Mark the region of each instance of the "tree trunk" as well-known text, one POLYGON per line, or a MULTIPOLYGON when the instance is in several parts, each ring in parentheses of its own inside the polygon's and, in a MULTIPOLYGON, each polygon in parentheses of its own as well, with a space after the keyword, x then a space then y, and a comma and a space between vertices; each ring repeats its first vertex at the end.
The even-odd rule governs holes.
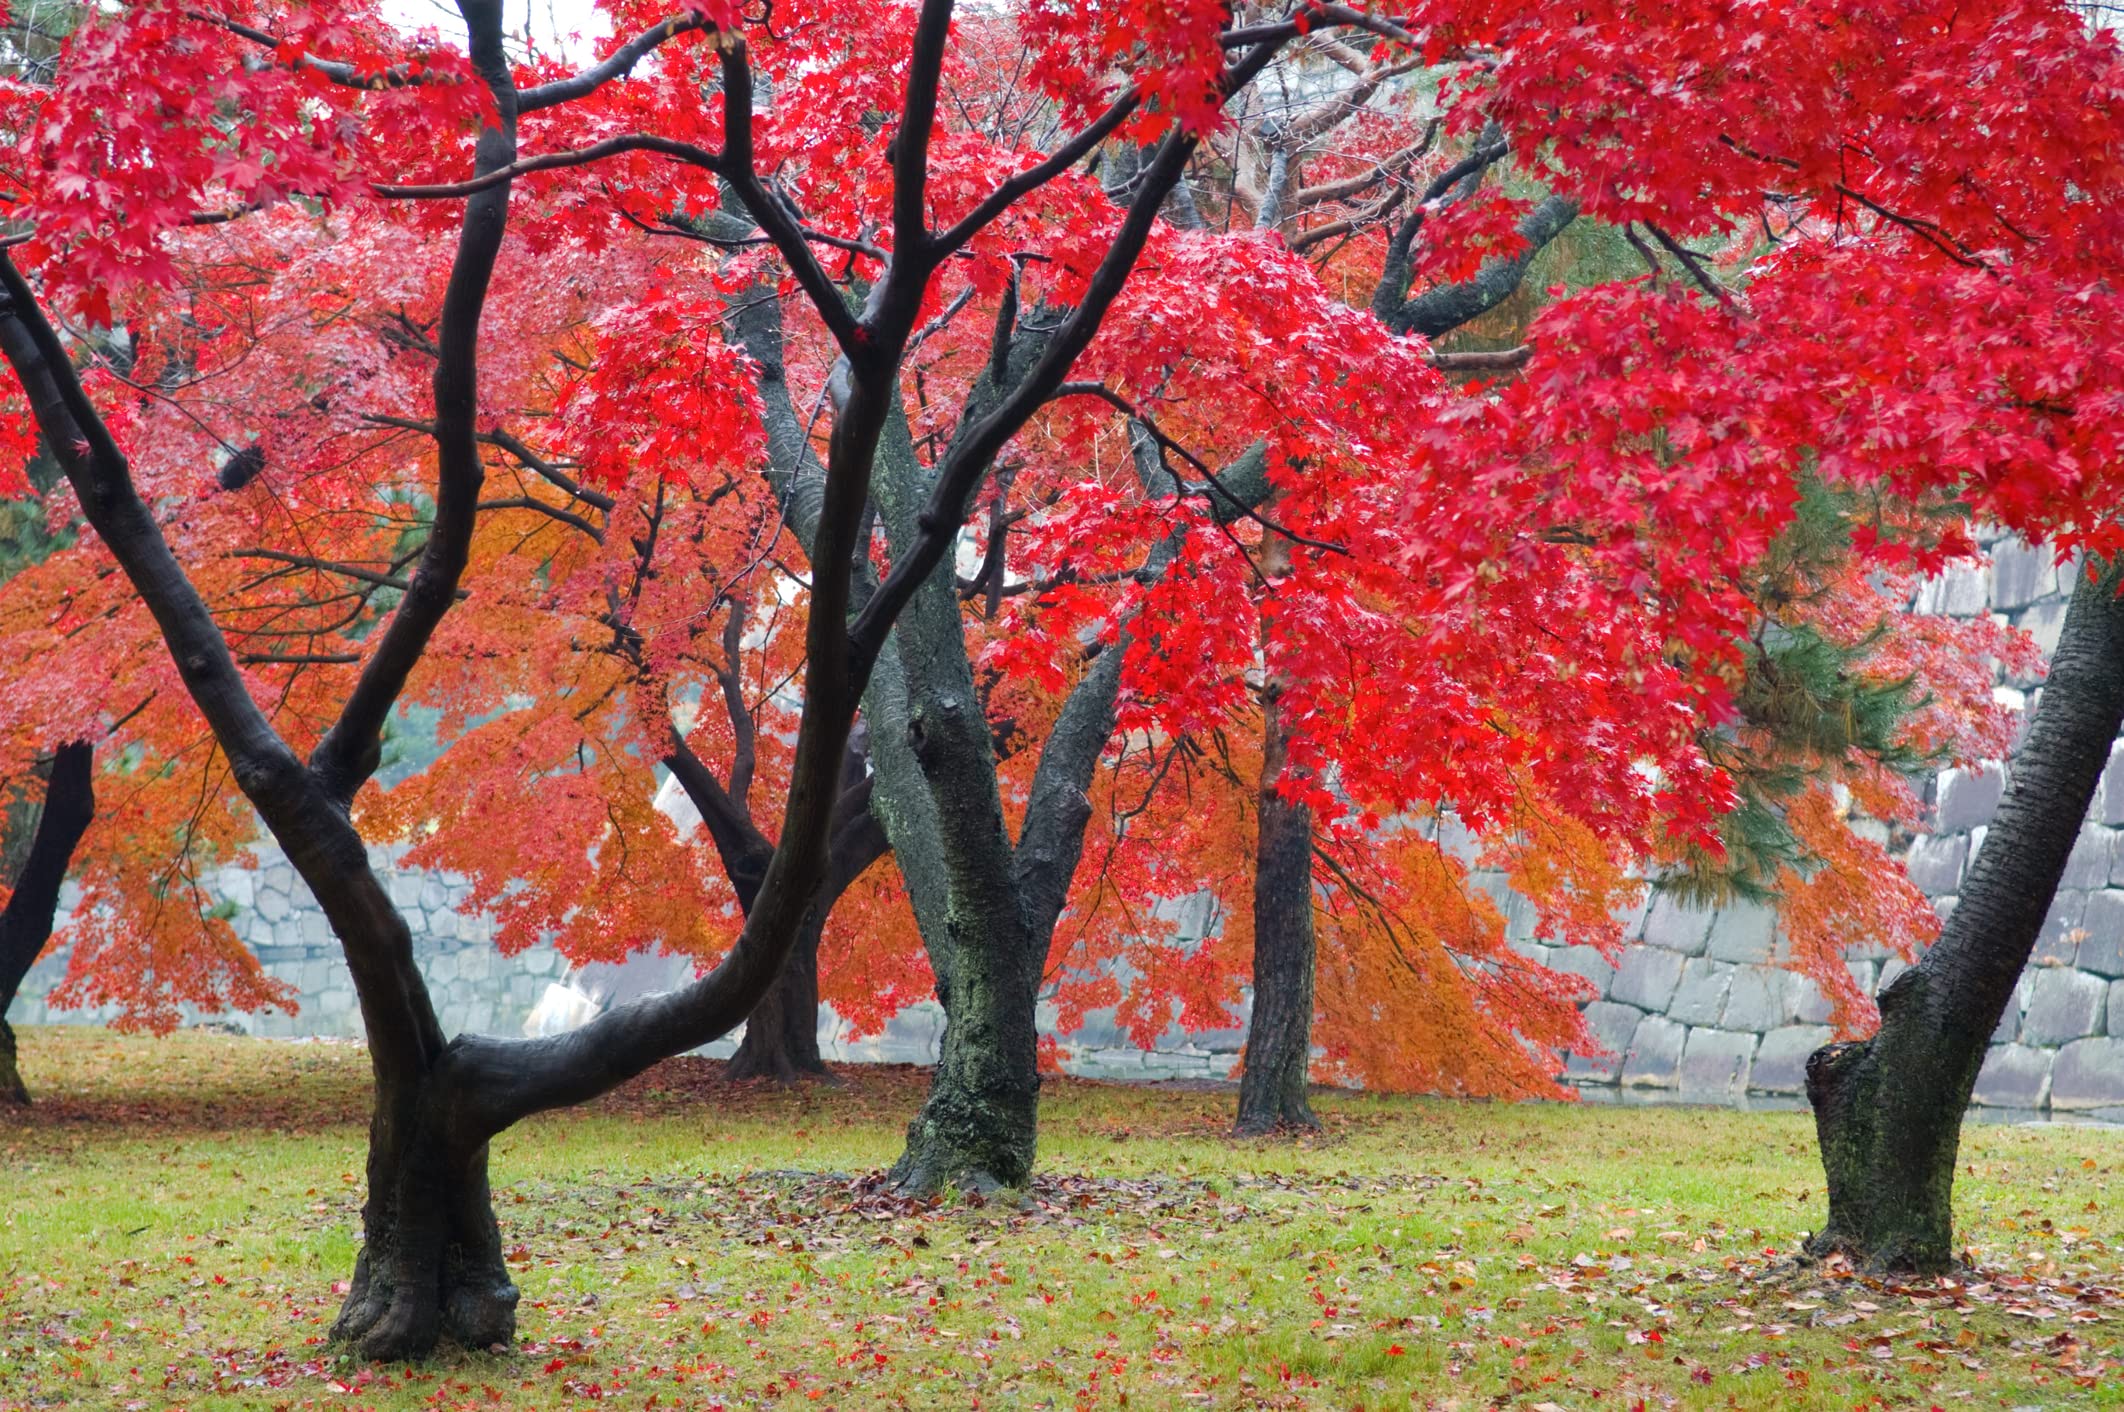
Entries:
POLYGON ((2096 579, 2080 579, 2027 734, 2012 760, 2010 784, 1938 942, 1880 994, 1881 1028, 1869 1041, 1826 1046, 1810 1057, 1806 1074, 1827 1182, 1829 1220, 1806 1246, 1812 1256, 1842 1253, 1863 1269, 1936 1274, 1954 1266, 1951 1198, 1960 1126, 1991 1036, 2026 965, 2124 718, 2124 569, 2114 565, 2096 579))
POLYGON ((505 1348, 513 1341, 518 1294, 506 1266, 488 1184, 486 1143, 468 1152, 455 1150, 438 1129, 430 1081, 379 1081, 373 1110, 367 1166, 368 1198, 363 1207, 364 1238, 349 1290, 330 1333, 334 1342, 357 1344, 363 1357, 387 1361, 422 1355, 444 1335, 471 1350, 505 1348))
POLYGON ((4 1018, 22 983, 51 937, 61 890, 73 853, 94 818, 93 753, 90 743, 77 741, 60 746, 54 756, 42 808, 22 868, 0 919, 0 1103, 27 1104, 31 1098, 20 1076, 14 1032, 4 1018))
MULTIPOLYGON (((890 851, 882 827, 871 817, 866 728, 853 728, 841 768, 825 884, 803 924, 781 974, 747 1017, 745 1034, 725 1073, 731 1081, 767 1080, 787 1086, 805 1078, 834 1080, 818 1049, 818 952, 824 925, 839 897, 874 863, 890 851)), ((722 861, 742 911, 751 917, 775 850, 752 818, 748 799, 753 767, 750 720, 734 666, 743 618, 734 610, 725 637, 732 669, 722 678, 730 717, 740 743, 727 788, 676 732, 665 763, 701 816, 722 861)))
POLYGON ((1264 750, 1257 820, 1257 853, 1254 899, 1253 1007, 1247 1034, 1235 1131, 1244 1136, 1283 1131, 1316 1131, 1321 1127, 1307 1101, 1315 979, 1311 814, 1309 805, 1283 798, 1273 784, 1283 772, 1288 739, 1273 692, 1265 704, 1264 750))
POLYGON ((937 993, 947 1017, 937 1065, 924 1106, 909 1126, 905 1149, 889 1176, 896 1188, 913 1193, 930 1193, 949 1187, 984 1193, 1029 1182, 1035 1157, 1040 1079, 1037 1060, 1036 983, 1026 963, 1031 950, 1021 917, 991 917, 983 935, 969 935, 955 920, 951 947, 931 950, 951 957, 949 972, 938 972, 937 993))
MULTIPOLYGON (((870 810, 891 842, 928 953, 946 1023, 931 1089, 890 1177, 901 1191, 922 1195, 949 1187, 981 1192, 1029 1181, 1036 1146, 1038 1096, 1036 995, 1046 942, 1035 948, 1028 893, 1020 878, 997 775, 995 740, 967 650, 953 564, 941 561, 910 598, 865 697, 876 783, 870 810)), ((904 419, 896 418, 881 444, 874 494, 895 555, 917 540, 925 477, 904 419)), ((997 391, 985 381, 968 402, 970 419, 997 391)), ((1003 362, 1030 367, 1030 350, 1019 348, 1003 362)))
POLYGON ((776 981, 748 1016, 744 1035, 725 1072, 730 1081, 763 1080, 787 1086, 805 1079, 833 1080, 834 1075, 821 1058, 818 1042, 818 952, 824 919, 821 911, 813 912, 776 981))

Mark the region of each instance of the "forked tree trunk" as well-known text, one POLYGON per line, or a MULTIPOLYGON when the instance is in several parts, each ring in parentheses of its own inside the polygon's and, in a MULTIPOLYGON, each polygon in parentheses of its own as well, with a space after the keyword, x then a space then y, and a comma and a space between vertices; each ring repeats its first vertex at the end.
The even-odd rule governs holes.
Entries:
POLYGON ((1320 1129, 1308 1101, 1316 959, 1312 879, 1312 823, 1309 805, 1282 798, 1272 783, 1283 773, 1288 739, 1272 689, 1265 706, 1262 785, 1259 791, 1254 909, 1253 1006, 1246 1041, 1235 1132, 1244 1135, 1320 1129))
POLYGON ((261 780, 255 798, 297 872, 312 889, 339 939, 363 1010, 374 1082, 362 1220, 364 1241, 331 1337, 357 1346, 364 1357, 389 1360, 421 1355, 445 1335, 476 1349, 512 1340, 517 1293, 509 1279, 486 1179, 486 1135, 499 1129, 480 1100, 501 1087, 499 1081, 469 1082, 458 1061, 468 1040, 446 1043, 415 961, 410 930, 367 860, 365 846, 343 812, 317 795, 293 760, 284 780, 261 780))
POLYGON ((92 746, 86 742, 72 742, 59 747, 52 762, 43 804, 20 872, 4 910, 0 910, 0 1103, 27 1104, 31 1098, 20 1074, 15 1035, 5 1016, 26 976, 49 941, 55 921, 60 892, 74 852, 94 817, 92 746))
POLYGON ((806 924, 776 982, 747 1017, 744 1035, 725 1070, 729 1081, 762 1080, 787 1086, 806 1079, 831 1080, 835 1077, 821 1057, 818 1041, 818 954, 824 918, 815 912, 806 924))
POLYGON ((2011 764, 2011 781, 1938 942, 1880 994, 1881 1028, 1869 1041, 1829 1045, 1810 1056, 1806 1072, 1827 1182, 1829 1220, 1806 1248, 1815 1257, 1839 1252, 1864 1269, 1938 1274, 1955 1264, 1951 1199, 1961 1123, 1990 1039, 2031 953, 2124 717, 2124 602, 2119 599, 2120 570, 2113 566, 2094 581, 2081 575, 2033 718, 2011 764))
POLYGON ((417 1355, 445 1336, 470 1349, 505 1348, 513 1341, 518 1294, 505 1263, 487 1177, 488 1148, 483 1142, 470 1152, 456 1151, 440 1133, 431 1098, 432 1080, 380 1080, 374 1102, 367 1162, 368 1198, 363 1208, 364 1243, 358 1254, 350 1288, 330 1333, 334 1342, 357 1344, 365 1357, 388 1360, 417 1355))

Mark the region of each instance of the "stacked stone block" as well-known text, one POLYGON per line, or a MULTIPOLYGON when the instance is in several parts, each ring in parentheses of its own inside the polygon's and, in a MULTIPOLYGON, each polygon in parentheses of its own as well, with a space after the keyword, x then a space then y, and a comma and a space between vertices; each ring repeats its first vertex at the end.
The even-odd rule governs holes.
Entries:
MULTIPOLYGON (((264 844, 256 867, 226 866, 202 879, 209 894, 232 911, 230 925, 268 974, 293 986, 300 1000, 297 1012, 186 1014, 185 1024, 215 1023, 260 1036, 358 1038, 363 1032, 350 974, 323 911, 280 851, 264 844)), ((375 848, 370 857, 413 932, 415 952, 446 1033, 516 1033, 549 984, 565 974, 567 963, 551 946, 539 945, 507 958, 494 949, 491 919, 465 907, 470 888, 461 878, 402 866, 402 848, 375 848)), ((115 1009, 52 1010, 43 1002, 65 971, 63 943, 43 957, 27 978, 11 1013, 16 1023, 108 1023, 115 1009)))
MULTIPOLYGON (((1552 966, 1586 977, 1600 993, 1585 1009, 1589 1026, 1609 1053, 1571 1056, 1567 1075, 1577 1084, 1671 1091, 1684 1097, 1728 1099, 1747 1093, 1795 1097, 1803 1092, 1805 1058, 1830 1037, 1828 1003, 1812 983, 1776 964, 1780 945, 1772 912, 1752 905, 1699 913, 1660 899, 1633 928, 1634 941, 1616 968, 1585 947, 1560 950, 1520 938, 1521 949, 1552 966)), ((2124 742, 2118 743, 2023 979, 1995 1034, 1974 1098, 1987 1107, 2124 1119, 2124 742)), ((2047 655, 2056 645, 2070 587, 2045 550, 2006 538, 1992 543, 1990 567, 1953 569, 1919 591, 1918 609, 1952 615, 1998 614, 2031 634, 2047 655)), ((1905 857, 1911 879, 1946 917, 2000 803, 2007 778, 2002 766, 1942 772, 1929 786, 1933 831, 1913 841, 1905 857)), ((1894 979, 1905 963, 1883 950, 1857 950, 1850 961, 1856 980, 1871 993, 1894 979)), ((2039 681, 2000 676, 1996 690, 2002 702, 2024 708, 2040 696, 2039 681)))

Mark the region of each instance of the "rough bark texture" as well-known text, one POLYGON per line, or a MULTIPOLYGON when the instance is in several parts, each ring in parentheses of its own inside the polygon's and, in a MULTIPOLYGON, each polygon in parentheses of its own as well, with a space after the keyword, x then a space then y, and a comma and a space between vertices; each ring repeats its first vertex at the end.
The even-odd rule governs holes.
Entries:
POLYGON ((513 1340, 518 1293, 506 1267, 488 1185, 486 1143, 467 1151, 455 1149, 432 1111, 436 1086, 428 1075, 410 1080, 379 1080, 372 1117, 367 1165, 368 1197, 363 1209, 364 1239, 347 1296, 330 1333, 335 1342, 358 1344, 365 1355, 383 1360, 415 1355, 445 1336, 470 1349, 504 1348, 513 1340))
MULTIPOLYGON (((964 933, 955 934, 949 974, 938 973, 938 992, 948 1018, 929 1095, 909 1129, 905 1149, 889 1175, 896 1186, 909 1192, 931 1192, 948 1187, 983 1193, 1002 1186, 1022 1186, 1030 1179, 1037 1142, 1038 1067, 1034 980, 1026 974, 1030 943, 1023 935, 999 939, 989 931, 980 943, 964 933)), ((991 913, 989 920, 1008 920, 1008 914, 991 913)))
MULTIPOLYGON (((954 563, 936 554, 918 579, 903 579, 896 629, 882 641, 864 705, 873 769, 870 809, 895 852, 937 981, 947 1025, 929 1101, 914 1121, 894 1179, 909 1192, 1022 1184, 1030 1174, 1036 1142, 1038 1077, 1035 1011, 1037 986, 1083 843, 1089 808, 1085 792, 1112 730, 1122 653, 1109 648, 1071 695, 1043 748, 1019 838, 1014 844, 1003 819, 994 745, 967 651, 954 563)), ((1022 329, 1010 304, 1000 319, 990 366, 969 395, 958 433, 936 467, 921 464, 902 416, 890 418, 878 451, 871 487, 899 580, 933 517, 936 489, 993 460, 996 418, 1053 391, 1081 345, 1078 335, 1108 288, 1096 279, 1093 292, 1061 322, 1022 329)), ((736 328, 755 364, 774 477, 793 528, 803 541, 816 468, 787 388, 778 302, 760 299, 741 311, 736 328)), ((1120 250, 1138 242, 1184 166, 1187 143, 1169 140, 1139 176, 1120 250)), ((1259 447, 1222 478, 1252 505, 1266 493, 1266 457, 1259 447)), ((1138 461, 1164 494, 1180 491, 1148 437, 1137 437, 1138 461)), ((1168 543, 1155 552, 1147 570, 1160 572, 1178 547, 1168 543)), ((892 598, 887 583, 863 610, 866 619, 892 598)))
MULTIPOLYGON (((1312 874, 1312 821, 1310 807, 1278 792, 1286 776, 1290 733, 1279 704, 1284 678, 1272 665, 1273 642, 1266 615, 1260 637, 1265 667, 1262 686, 1263 750, 1257 801, 1257 841, 1254 892, 1253 1004, 1244 1056, 1235 1132, 1244 1135, 1316 1130, 1320 1126, 1307 1101, 1316 974, 1312 874)), ((1265 586, 1288 575, 1293 565, 1291 540, 1270 533, 1258 552, 1258 564, 1265 586)), ((1273 610, 1272 590, 1264 587, 1267 611, 1273 610)))
POLYGON ((84 741, 61 745, 52 760, 41 810, 5 909, 0 911, 0 1103, 27 1104, 31 1098, 19 1072, 15 1036, 5 1017, 26 975, 51 938, 60 891, 74 851, 92 821, 94 812, 92 747, 84 741))
POLYGON ((1410 282, 1412 242, 1421 222, 1405 222, 1389 249, 1387 265, 1373 303, 1374 312, 1395 332, 1437 338, 1483 315, 1505 301, 1519 288, 1535 256, 1577 218, 1577 202, 1553 194, 1536 205, 1521 221, 1517 230, 1527 244, 1515 254, 1486 261, 1474 276, 1462 282, 1434 287, 1412 298, 1405 298, 1410 282))
MULTIPOLYGON (((891 1175, 901 1189, 923 1192, 954 1186, 977 1192, 1028 1180, 1034 1153, 1038 1089, 1031 928, 1015 878, 1014 847, 1003 816, 993 740, 964 642, 954 565, 944 561, 910 597, 866 701, 879 789, 873 804, 902 863, 946 1015, 946 1026, 929 1097, 909 1129, 908 1144, 891 1175)), ((921 474, 903 420, 895 420, 878 460, 877 503, 895 550, 917 531, 921 474)))
POLYGON ((1282 774, 1288 738, 1272 693, 1265 704, 1263 784, 1259 794, 1254 909, 1253 1006, 1247 1034, 1235 1131, 1244 1135, 1316 1130, 1321 1127, 1308 1102, 1315 979, 1315 947, 1312 876, 1312 824, 1310 806, 1281 797, 1272 783, 1282 774))
POLYGON ((1881 1029, 1867 1042, 1829 1045, 1810 1057, 1806 1076, 1828 1185, 1829 1219, 1806 1248, 1814 1256, 1842 1253, 1863 1269, 1937 1274, 1955 1264, 1951 1198, 1961 1122, 1992 1034, 2023 972, 2124 718, 2124 573, 2114 566, 2078 585, 2028 730, 2011 763, 2011 780, 1942 935, 1924 957, 1880 994, 1881 1029))
MULTIPOLYGON (((856 552, 870 459, 888 406, 897 401, 897 358, 919 304, 919 279, 900 289, 834 434, 816 515, 818 553, 801 724, 781 837, 742 936, 722 965, 684 990, 619 1007, 564 1037, 516 1041, 469 1036, 445 1043, 401 917, 371 867, 345 805, 376 765, 382 723, 455 596, 468 554, 484 472, 476 431, 479 318, 506 221, 507 182, 470 197, 442 306, 435 380, 437 492, 429 536, 409 588, 382 632, 339 716, 307 763, 296 756, 254 699, 211 612, 178 563, 28 281, 0 251, 0 345, 89 520, 155 618, 183 684, 230 760, 233 777, 318 900, 342 945, 362 1008, 376 1085, 360 1270, 334 1331, 372 1360, 417 1356, 446 1334, 482 1347, 513 1335, 513 1303, 486 1187, 486 1141, 526 1115, 591 1098, 665 1057, 727 1034, 771 983, 828 873, 827 856, 843 753, 871 659, 847 638, 848 565, 856 552)), ((461 0, 476 68, 495 94, 498 122, 479 137, 477 168, 492 173, 512 158, 515 103, 494 0, 461 0)), ((749 72, 741 43, 722 48, 730 172, 749 177, 749 72)), ((793 265, 811 260, 800 234, 782 225, 777 242, 793 265)))

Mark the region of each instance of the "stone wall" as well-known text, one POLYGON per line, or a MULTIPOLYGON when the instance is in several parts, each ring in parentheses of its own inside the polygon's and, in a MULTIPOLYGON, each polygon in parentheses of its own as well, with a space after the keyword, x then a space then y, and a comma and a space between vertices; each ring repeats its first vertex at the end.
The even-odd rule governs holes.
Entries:
MULTIPOLYGON (((523 1034, 540 1004, 557 985, 605 1002, 683 984, 693 970, 682 958, 652 956, 576 970, 548 944, 505 957, 494 947, 492 920, 466 907, 469 887, 461 878, 402 866, 402 848, 373 848, 370 857, 413 930, 417 957, 445 1033, 523 1034)), ((266 845, 255 868, 227 866, 201 879, 209 894, 232 909, 231 926, 269 974, 292 985, 300 998, 297 1012, 203 1014, 187 1010, 185 1024, 211 1024, 264 1037, 356 1039, 363 1033, 350 975, 320 907, 277 848, 266 845)), ((1203 1037, 1175 1033, 1154 1053, 1141 1052, 1100 1015, 1076 1044, 1071 1069, 1097 1077, 1220 1078, 1228 1075, 1244 1040, 1241 1028, 1203 1037)), ((934 1063, 945 1017, 933 1000, 909 1007, 880 1034, 858 1037, 830 1007, 822 1007, 819 1035, 823 1057, 834 1063, 934 1063)), ((114 1008, 58 1010, 45 1002, 66 967, 63 945, 47 953, 27 977, 9 1016, 15 1024, 105 1024, 115 1016, 114 1008)), ((728 1058, 743 1031, 698 1052, 728 1058)), ((72 888, 62 898, 62 911, 72 908, 72 888)))
MULTIPOLYGON (((1826 1003, 1813 984, 1775 965, 1779 944, 1772 915, 1756 907, 1692 913, 1663 900, 1650 909, 1618 969, 1587 949, 1526 948, 1550 964, 1587 976, 1602 992, 1586 1013, 1611 1056, 1570 1059, 1570 1076, 1580 1085, 1669 1090, 1687 1098, 1724 1099, 1746 1093, 1799 1095, 1807 1053, 1829 1037, 1826 1003)), ((1979 1104, 1999 1109, 2079 1114, 2124 1121, 2124 763, 2121 743, 2098 793, 2029 967, 1996 1033, 1974 1096, 1979 1104)), ((1993 543, 1990 566, 1952 570, 1920 591, 1919 609, 1957 616, 1994 612, 2032 633, 2047 654, 2055 647, 2068 596, 2048 552, 2009 539, 1993 543)), ((1934 831, 1915 840, 1906 857, 1911 877, 1945 916, 2004 792, 2004 770, 1945 771, 1927 785, 1934 831)), ((1849 960, 1857 979, 1871 992, 1894 978, 1904 964, 1883 951, 1859 949, 1849 960)), ((2039 693, 2037 682, 1999 677, 2000 699, 2025 708, 2039 693)))
MULTIPOLYGON (((201 879, 207 891, 232 909, 231 926, 269 974, 292 985, 300 998, 298 1011, 204 1015, 189 1011, 186 1023, 217 1023, 261 1036, 358 1038, 362 1032, 350 974, 321 909, 282 854, 270 845, 262 847, 257 868, 226 866, 201 879)), ((371 849, 371 858, 416 935, 417 956, 446 1032, 516 1033, 547 987, 566 973, 567 963, 553 948, 541 945, 507 958, 493 947, 491 921, 463 907, 469 887, 459 879, 398 866, 401 849, 371 849)), ((16 1023, 106 1023, 111 1010, 52 1010, 44 998, 64 973, 64 948, 55 947, 32 969, 10 1014, 16 1023)), ((70 889, 61 906, 73 903, 70 889)))
MULTIPOLYGON (((1801 1093, 1805 1057, 1830 1037, 1827 1003, 1813 984, 1777 965, 1781 944, 1772 913, 1754 905, 1702 913, 1659 899, 1628 923, 1633 942, 1614 966, 1589 948, 1554 948, 1532 940, 1532 911, 1495 877, 1476 876, 1505 907, 1516 945, 1549 965, 1587 977, 1598 992, 1586 1015, 1608 1054, 1569 1057, 1567 1076, 1592 1096, 1669 1095, 1702 1101, 1793 1100, 1801 1093)), ((1976 1092, 1977 1102, 2001 1109, 2082 1113, 2124 1120, 2124 764, 2120 745, 2015 1002, 2000 1026, 1976 1092)), ((446 1030, 518 1034, 551 987, 562 980, 603 1000, 676 985, 690 972, 683 960, 656 957, 574 973, 550 946, 504 958, 493 948, 489 919, 465 911, 462 881, 401 868, 392 849, 371 855, 416 931, 419 958, 446 1030)), ((357 1037, 360 1024, 346 967, 317 907, 284 859, 268 848, 257 869, 226 868, 207 880, 209 889, 236 909, 232 924, 269 972, 292 983, 302 997, 300 1013, 215 1017, 253 1034, 357 1037)), ((1918 607, 1952 615, 1998 612, 2054 648, 2066 601, 2047 553, 2005 540, 1987 568, 1955 570, 1924 588, 1918 607)), ((1907 854, 1912 878, 1945 912, 2001 798, 2003 772, 1948 771, 1927 786, 1936 824, 1907 854)), ((1067 1042, 1072 1070, 1101 1078, 1227 1078, 1243 1044, 1244 1026, 1191 1037, 1176 1028, 1149 1054, 1135 1047, 1102 1012, 1067 1042)), ((932 1062, 941 1032, 941 1010, 928 1002, 900 1015, 883 1034, 858 1040, 830 1009, 821 1016, 821 1050, 834 1062, 932 1062)), ((102 1012, 49 1012, 42 999, 63 965, 54 955, 34 969, 13 1012, 17 1022, 102 1022, 102 1012)), ((1848 964, 1869 991, 1892 979, 1903 963, 1879 951, 1858 950, 1848 964)), ((2037 684, 2000 679, 2002 699, 2024 705, 2037 684)), ((735 1047, 728 1039, 705 1052, 721 1055, 735 1047)))

